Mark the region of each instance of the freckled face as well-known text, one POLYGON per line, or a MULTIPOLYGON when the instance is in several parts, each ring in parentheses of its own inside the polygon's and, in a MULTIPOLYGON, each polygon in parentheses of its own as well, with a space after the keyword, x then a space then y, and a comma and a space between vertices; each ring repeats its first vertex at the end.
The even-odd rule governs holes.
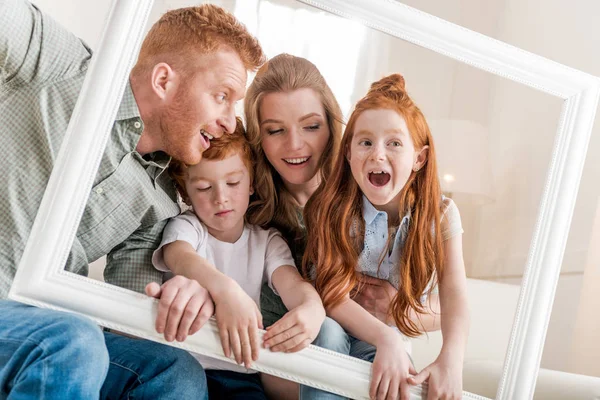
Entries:
POLYGON ((207 227, 210 234, 221 241, 235 241, 241 235, 244 224, 244 218, 252 191, 248 169, 239 155, 235 154, 223 160, 210 160, 204 159, 194 166, 189 167, 186 182, 186 190, 192 204, 194 211, 198 217, 207 227))
POLYGON ((403 117, 395 111, 387 109, 373 109, 362 112, 355 122, 354 133, 347 156, 353 176, 362 191, 372 204, 383 208, 390 207, 397 213, 398 203, 397 198, 404 187, 410 175, 420 153, 415 148, 406 123, 403 117))
POLYGON ((234 51, 226 50, 217 50, 214 54, 204 55, 200 64, 188 80, 181 82, 176 94, 161 115, 160 124, 163 135, 163 145, 164 151, 173 157, 189 165, 195 165, 200 161, 203 151, 209 147, 211 138, 220 137, 225 133, 233 133, 236 125, 235 114, 235 103, 244 97, 247 77, 247 72, 240 58, 234 51))
POLYGON ((318 166, 331 134, 327 123, 325 111, 320 97, 314 90, 306 88, 290 92, 268 93, 262 100, 259 111, 261 138, 261 143, 264 153, 271 164, 279 174, 285 183, 293 185, 307 185, 316 187, 318 183, 318 166))

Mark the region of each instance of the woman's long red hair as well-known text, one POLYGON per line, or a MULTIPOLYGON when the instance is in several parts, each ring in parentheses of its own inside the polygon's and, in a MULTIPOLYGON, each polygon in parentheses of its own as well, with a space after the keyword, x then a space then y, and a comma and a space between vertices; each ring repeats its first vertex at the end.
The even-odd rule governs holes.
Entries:
POLYGON ((400 286, 397 294, 391 302, 389 311, 399 329, 408 336, 418 336, 421 332, 420 327, 409 319, 409 309, 422 313, 426 311, 419 298, 426 293, 429 282, 437 275, 438 280, 442 278, 443 250, 440 231, 441 193, 437 172, 435 152, 432 137, 424 116, 405 91, 404 80, 401 75, 395 74, 373 83, 367 95, 358 102, 347 124, 340 148, 341 153, 337 160, 330 179, 320 186, 306 205, 304 213, 308 239, 303 261, 304 274, 314 279, 316 288, 322 298, 326 309, 340 304, 355 289, 360 290, 356 266, 363 245, 365 226, 362 214, 362 193, 351 172, 350 166, 345 156, 349 150, 356 121, 363 111, 373 109, 390 109, 399 113, 406 122, 416 150, 429 146, 427 163, 417 172, 413 171, 401 193, 399 204, 399 221, 410 210, 411 216, 408 234, 399 264, 400 286))

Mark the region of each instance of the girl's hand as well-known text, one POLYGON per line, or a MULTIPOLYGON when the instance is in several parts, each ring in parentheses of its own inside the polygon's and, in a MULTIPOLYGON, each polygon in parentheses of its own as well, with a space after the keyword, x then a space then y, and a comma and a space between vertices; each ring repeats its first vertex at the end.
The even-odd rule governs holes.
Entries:
POLYGON ((216 310, 215 314, 222 346, 225 356, 229 358, 232 352, 236 361, 239 365, 243 362, 246 368, 250 368, 253 361, 257 361, 260 347, 258 329, 263 329, 262 320, 262 316, 256 303, 243 290, 239 285, 233 283, 223 295, 215 299, 216 305, 216 310))
POLYGON ((412 385, 418 385, 428 380, 428 391, 427 400, 434 400, 438 399, 451 400, 462 399, 462 362, 444 354, 440 354, 440 356, 431 364, 425 368, 417 375, 408 379, 408 383, 412 385))
POLYGON ((386 333, 382 341, 376 345, 377 351, 373 362, 371 384, 369 392, 371 399, 384 400, 410 400, 409 384, 406 379, 411 375, 417 374, 411 364, 400 335, 395 331, 390 328, 386 333))
POLYGON ((308 346, 316 337, 325 318, 325 311, 321 303, 313 301, 304 303, 293 309, 284 315, 279 321, 267 328, 267 332, 263 335, 263 346, 270 349, 275 352, 296 352, 308 346))

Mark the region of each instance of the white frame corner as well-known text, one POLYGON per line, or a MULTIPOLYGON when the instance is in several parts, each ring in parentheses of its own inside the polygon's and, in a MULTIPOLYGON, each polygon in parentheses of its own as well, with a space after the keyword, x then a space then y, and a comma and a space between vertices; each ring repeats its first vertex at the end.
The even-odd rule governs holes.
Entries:
MULTIPOLYGON (((478 68, 550 94, 564 100, 549 170, 531 245, 503 374, 496 398, 501 400, 532 399, 542 354, 545 336, 600 92, 600 79, 453 24, 391 0, 298 0, 304 3, 343 17, 357 20, 368 26, 478 68)), ((154 329, 156 301, 146 296, 66 272, 63 268, 116 114, 130 69, 133 65, 153 0, 115 0, 98 52, 93 59, 10 292, 9 298, 33 305, 74 312, 88 316, 101 325, 144 338, 224 359, 214 321, 183 343, 167 343, 154 329)), ((295 354, 280 354, 263 351, 256 366, 258 370, 355 398, 368 398, 369 363, 312 347, 295 354)), ((421 387, 414 387, 410 398, 422 399, 421 387)), ((482 399, 479 395, 465 393, 465 398, 482 399)))

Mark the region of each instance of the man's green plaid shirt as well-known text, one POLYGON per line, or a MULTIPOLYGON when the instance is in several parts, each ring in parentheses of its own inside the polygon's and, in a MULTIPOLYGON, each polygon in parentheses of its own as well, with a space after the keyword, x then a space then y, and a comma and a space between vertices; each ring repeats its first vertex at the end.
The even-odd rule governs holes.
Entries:
MULTIPOLYGON (((85 76, 92 52, 84 43, 28 2, 21 0, 0 0, 0 156, 6 167, 0 175, 0 299, 6 298, 17 268, 85 76)), ((142 157, 134 150, 144 127, 130 85, 126 89, 65 269, 86 275, 89 263, 108 253, 105 280, 110 283, 141 292, 149 281, 161 282, 162 274, 154 269, 151 262, 152 252, 159 243, 166 220, 179 213, 174 186, 165 171, 170 158, 161 152, 142 157)))

